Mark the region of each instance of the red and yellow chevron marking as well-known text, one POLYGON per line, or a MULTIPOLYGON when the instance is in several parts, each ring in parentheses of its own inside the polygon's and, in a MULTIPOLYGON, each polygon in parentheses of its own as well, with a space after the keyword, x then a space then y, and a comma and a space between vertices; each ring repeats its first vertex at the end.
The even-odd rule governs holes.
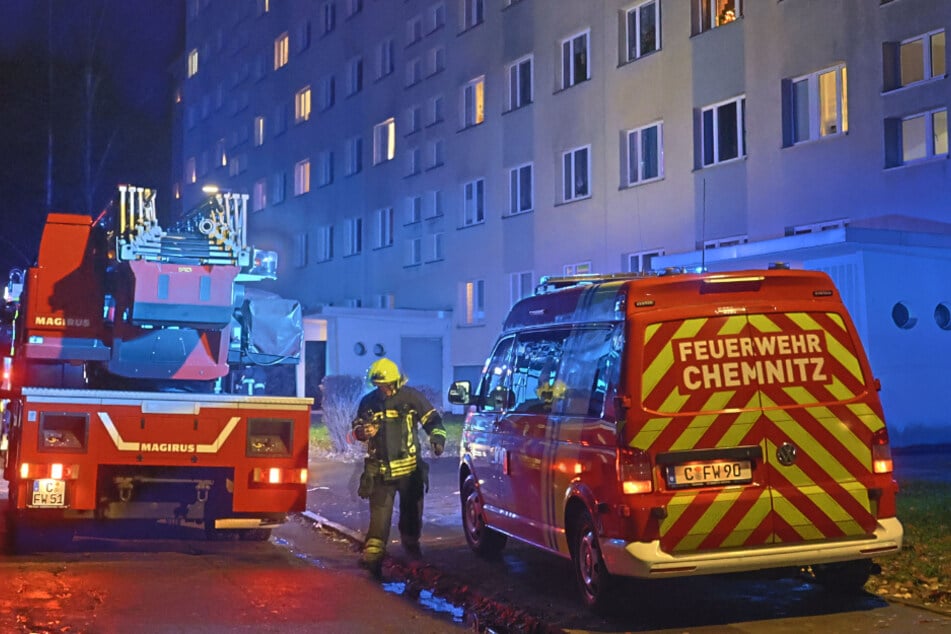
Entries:
POLYGON ((884 424, 881 413, 864 402, 849 402, 866 391, 862 367, 843 319, 838 314, 797 312, 700 318, 651 324, 645 330, 645 360, 641 393, 644 410, 655 413, 636 431, 629 445, 655 453, 759 445, 763 451, 764 463, 755 465, 753 483, 739 486, 667 491, 667 515, 661 526, 662 544, 669 553, 864 535, 874 530, 875 518, 864 482, 871 472, 871 438, 884 424), (777 449, 788 442, 798 449, 794 464, 785 467, 777 459, 777 449))

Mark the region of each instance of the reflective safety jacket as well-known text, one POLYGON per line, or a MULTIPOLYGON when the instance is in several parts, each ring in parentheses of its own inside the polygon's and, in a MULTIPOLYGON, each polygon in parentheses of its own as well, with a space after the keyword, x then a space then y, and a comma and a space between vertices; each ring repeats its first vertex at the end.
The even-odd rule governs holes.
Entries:
POLYGON ((439 413, 419 391, 405 385, 390 397, 385 397, 380 389, 376 389, 362 398, 358 408, 357 418, 353 423, 353 427, 368 424, 379 424, 379 432, 367 441, 368 457, 379 462, 380 472, 386 480, 407 476, 416 470, 420 448, 417 425, 421 426, 433 442, 445 443, 446 433, 439 413))

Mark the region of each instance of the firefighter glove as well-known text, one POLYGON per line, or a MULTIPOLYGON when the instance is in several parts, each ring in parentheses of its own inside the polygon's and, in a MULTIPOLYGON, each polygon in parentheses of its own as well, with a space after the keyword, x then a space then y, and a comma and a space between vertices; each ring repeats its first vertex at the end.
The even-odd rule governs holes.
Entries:
POLYGON ((437 438, 432 441, 431 445, 433 454, 438 457, 444 452, 445 444, 442 438, 437 438))

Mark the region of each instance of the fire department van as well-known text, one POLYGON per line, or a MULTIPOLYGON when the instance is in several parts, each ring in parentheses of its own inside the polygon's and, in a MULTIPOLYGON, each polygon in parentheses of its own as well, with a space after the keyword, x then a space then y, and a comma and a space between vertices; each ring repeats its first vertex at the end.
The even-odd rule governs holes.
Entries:
POLYGON ((497 555, 509 536, 572 560, 581 595, 590 608, 607 608, 616 577, 655 578, 809 566, 819 584, 859 590, 874 569, 870 558, 899 552, 904 532, 895 512, 896 492, 888 436, 874 378, 852 322, 829 276, 818 272, 772 269, 731 273, 587 276, 544 279, 536 294, 514 305, 476 386, 461 380, 450 388, 449 401, 466 406, 459 475, 463 526, 470 548, 484 556, 497 555))

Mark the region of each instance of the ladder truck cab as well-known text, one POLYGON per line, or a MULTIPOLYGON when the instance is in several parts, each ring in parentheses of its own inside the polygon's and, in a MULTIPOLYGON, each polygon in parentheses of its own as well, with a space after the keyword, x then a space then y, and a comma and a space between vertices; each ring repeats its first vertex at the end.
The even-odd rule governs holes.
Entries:
POLYGON ((79 520, 141 519, 202 526, 213 536, 226 532, 253 539, 266 539, 271 528, 305 506, 311 399, 294 397, 294 365, 299 362, 303 334, 300 304, 245 285, 276 278, 277 255, 247 244, 247 195, 214 193, 166 230, 158 221, 155 190, 120 185, 117 204, 96 218, 60 213, 48 214, 35 267, 12 272, 4 294, 2 345, 4 356, 2 398, 8 441, 3 474, 10 488, 9 524, 13 547, 21 549, 48 534, 71 535, 79 520))

